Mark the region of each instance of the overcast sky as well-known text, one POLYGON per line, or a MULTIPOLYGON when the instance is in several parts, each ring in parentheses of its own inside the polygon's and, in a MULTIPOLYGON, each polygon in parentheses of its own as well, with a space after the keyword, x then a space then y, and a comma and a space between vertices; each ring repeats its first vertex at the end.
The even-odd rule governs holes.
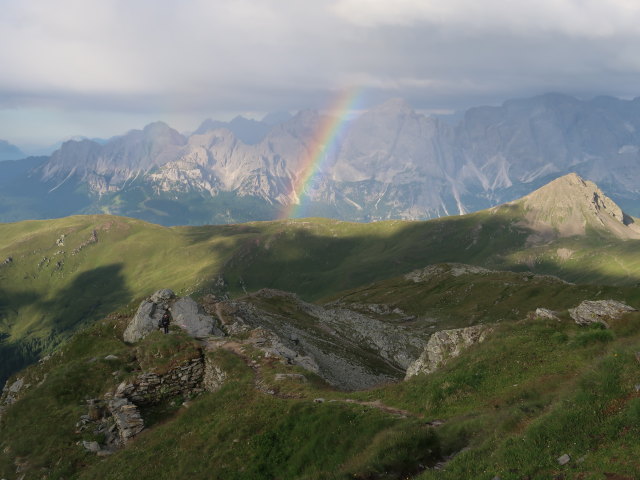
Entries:
POLYGON ((74 135, 109 137, 160 119, 182 131, 195 128, 206 116, 226 120, 239 113, 258 117, 271 110, 323 109, 337 90, 349 87, 363 90, 363 107, 397 95, 406 98, 415 108, 423 111, 456 110, 482 104, 499 104, 505 99, 555 91, 587 98, 602 94, 631 98, 640 95, 640 2, 633 0, 133 0, 0 0, 0 137, 29 150, 74 135))

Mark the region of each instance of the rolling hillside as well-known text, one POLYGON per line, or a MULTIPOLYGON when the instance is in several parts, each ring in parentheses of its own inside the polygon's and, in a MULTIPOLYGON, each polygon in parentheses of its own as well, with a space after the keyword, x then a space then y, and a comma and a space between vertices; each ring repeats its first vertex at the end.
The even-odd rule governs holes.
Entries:
MULTIPOLYGON (((112 311, 133 306, 139 299, 160 288, 171 288, 182 294, 203 295, 207 293, 237 295, 263 288, 274 288, 297 293, 305 300, 315 300, 440 262, 458 262, 498 269, 553 274, 572 282, 635 286, 640 280, 640 261, 634 220, 626 215, 610 216, 609 211, 618 212, 595 185, 577 180, 570 174, 520 201, 469 215, 422 222, 391 221, 368 224, 356 224, 323 219, 307 219, 220 226, 166 228, 131 219, 108 216, 79 216, 56 220, 0 224, 0 334, 2 338, 2 378, 51 349, 77 327, 97 319, 112 311), (548 198, 558 191, 571 191, 585 228, 570 235, 564 234, 565 216, 545 224, 534 197, 548 198), (594 194, 610 203, 606 210, 592 203, 594 194)), ((575 224, 575 215, 566 217, 575 224)))

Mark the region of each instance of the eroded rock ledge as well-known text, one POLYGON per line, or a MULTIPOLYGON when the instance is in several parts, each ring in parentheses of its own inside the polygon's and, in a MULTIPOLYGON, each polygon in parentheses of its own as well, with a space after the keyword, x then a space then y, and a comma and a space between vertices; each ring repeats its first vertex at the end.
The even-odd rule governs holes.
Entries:
POLYGON ((443 330, 435 333, 430 337, 426 347, 418 359, 409 366, 406 373, 405 380, 422 373, 432 373, 446 363, 450 359, 458 356, 465 350, 472 345, 482 342, 492 330, 484 324, 464 328, 448 330, 443 330))

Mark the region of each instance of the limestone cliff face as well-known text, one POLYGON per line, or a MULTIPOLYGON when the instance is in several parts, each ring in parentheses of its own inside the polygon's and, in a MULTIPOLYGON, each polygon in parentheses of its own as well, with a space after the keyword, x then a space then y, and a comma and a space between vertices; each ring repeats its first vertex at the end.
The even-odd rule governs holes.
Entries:
POLYGON ((444 365, 449 359, 459 356, 463 351, 472 345, 482 342, 491 331, 491 329, 483 325, 479 325, 465 328, 448 330, 444 330, 434 333, 430 338, 424 350, 418 359, 409 366, 406 373, 405 380, 422 373, 432 373, 440 367, 444 365))
POLYGON ((38 169, 36 173, 44 182, 48 182, 56 188, 68 181, 85 183, 93 193, 101 194, 111 191, 118 191, 155 168, 177 158, 186 141, 185 137, 161 121, 146 126, 143 130, 133 130, 122 136, 114 137, 103 145, 90 140, 72 141, 65 142, 60 149, 53 153, 48 162, 38 169))

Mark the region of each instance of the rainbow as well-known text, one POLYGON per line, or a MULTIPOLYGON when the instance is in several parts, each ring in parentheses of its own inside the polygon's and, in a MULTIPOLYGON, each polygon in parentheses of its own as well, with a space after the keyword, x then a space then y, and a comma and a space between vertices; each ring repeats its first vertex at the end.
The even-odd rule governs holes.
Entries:
POLYGON ((348 122, 350 112, 355 110, 355 106, 361 95, 361 89, 349 88, 337 95, 331 104, 318 128, 313 136, 305 156, 302 161, 302 167, 298 175, 292 181, 290 198, 298 199, 299 203, 293 202, 282 209, 279 219, 286 219, 303 216, 305 206, 304 195, 305 190, 312 181, 317 173, 322 171, 324 165, 329 157, 328 153, 336 146, 337 140, 341 137, 348 122))

